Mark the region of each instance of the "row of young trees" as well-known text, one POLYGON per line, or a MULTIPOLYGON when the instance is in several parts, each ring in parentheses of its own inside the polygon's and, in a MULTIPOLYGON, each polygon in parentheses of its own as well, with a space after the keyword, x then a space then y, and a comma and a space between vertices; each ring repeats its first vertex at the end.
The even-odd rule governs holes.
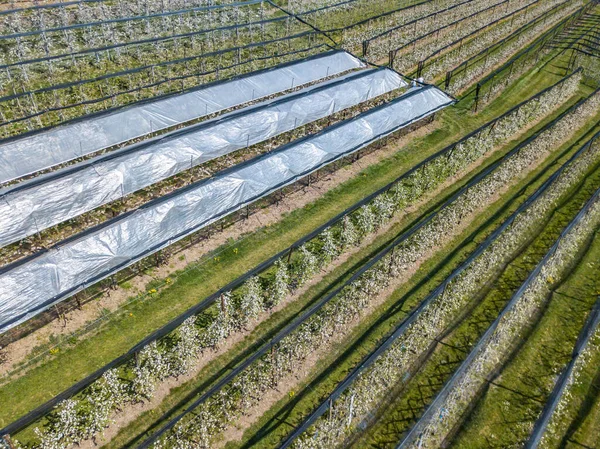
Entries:
POLYGON ((554 26, 566 16, 570 8, 564 8, 559 5, 556 10, 552 9, 544 13, 542 17, 536 17, 528 24, 514 32, 504 40, 492 44, 477 54, 458 65, 452 68, 449 72, 445 88, 449 92, 456 95, 494 68, 498 66, 538 37, 547 29, 554 26))
MULTIPOLYGON (((372 2, 368 3, 363 1, 353 5, 353 8, 347 8, 342 11, 337 11, 333 14, 328 10, 316 12, 302 16, 311 23, 337 38, 343 47, 351 51, 360 52, 361 43, 372 36, 394 27, 411 22, 421 21, 425 17, 429 16, 453 6, 460 8, 462 3, 455 5, 456 1, 446 0, 424 0, 398 5, 398 4, 382 2, 377 4, 373 7, 372 2), (394 5, 394 9, 389 8, 394 5)), ((462 0, 468 3, 478 0, 462 0)))
MULTIPOLYGON (((187 330, 177 332, 152 346, 134 362, 120 368, 112 374, 124 384, 120 388, 128 393, 122 396, 126 404, 148 398, 161 381, 170 376, 179 375, 182 366, 188 368, 191 359, 181 359, 181 353, 198 354, 207 349, 214 349, 233 332, 239 330, 261 311, 269 310, 280 302, 289 292, 296 289, 333 261, 340 254, 347 251, 373 233, 396 213, 413 204, 448 178, 457 174, 472 162, 487 154, 504 141, 517 134, 521 128, 540 119, 556 108, 577 90, 580 77, 572 76, 485 127, 478 132, 428 162, 420 169, 403 178, 388 192, 378 196, 371 202, 345 218, 293 253, 289 259, 282 260, 237 291, 226 294, 214 307, 189 321, 187 330), (194 350, 182 351, 178 345, 178 341, 195 342, 194 350), (168 368, 152 371, 154 365, 168 368), (183 335, 198 335, 193 338, 183 338, 183 335), (157 365, 157 359, 166 361, 157 365)), ((75 408, 79 424, 72 433, 71 440, 76 441, 89 437, 82 429, 89 427, 89 411, 85 406, 98 387, 94 384, 72 400, 77 404, 75 408)), ((58 418, 63 406, 52 414, 40 435, 41 447, 46 447, 47 441, 59 440, 64 430, 57 424, 64 421, 58 418)), ((91 427, 99 428, 110 424, 109 414, 99 416, 100 424, 91 427)), ((124 406, 121 400, 108 407, 114 412, 124 406)))
MULTIPOLYGON (((50 29, 39 28, 29 32, 17 32, 0 37, 0 42, 3 50, 0 59, 0 64, 25 64, 29 61, 41 58, 62 57, 76 58, 81 52, 104 48, 108 45, 121 49, 134 42, 155 39, 164 39, 179 35, 207 33, 213 30, 223 30, 227 27, 241 27, 240 31, 233 29, 233 33, 244 33, 251 23, 258 23, 255 27, 259 27, 260 23, 265 17, 265 11, 269 17, 275 11, 261 4, 256 5, 224 7, 215 9, 195 10, 164 16, 143 16, 121 21, 92 23, 84 26, 50 29)), ((97 57, 118 55, 119 50, 112 52, 98 50, 95 55, 97 57)))
MULTIPOLYGON (((406 72, 416 67, 418 63, 451 43, 469 35, 472 31, 485 28, 489 24, 502 19, 511 19, 515 16, 519 16, 526 10, 537 16, 565 0, 551 0, 547 1, 533 0, 519 0, 508 2, 499 2, 486 9, 481 10, 465 18, 457 20, 451 24, 419 37, 393 50, 394 54, 394 67, 398 70, 406 72)), ((526 14, 521 15, 526 22, 526 14)))
MULTIPOLYGON (((8 67, 0 71, 0 96, 4 97, 63 84, 78 82, 109 74, 123 73, 140 67, 155 66, 190 57, 197 58, 204 56, 208 59, 211 54, 245 46, 284 38, 307 31, 307 27, 293 18, 286 16, 264 22, 238 26, 231 28, 192 32, 178 37, 93 51, 44 60, 32 59, 19 65, 8 67)), ((98 42, 100 47, 110 40, 100 36, 98 42)), ((85 37, 85 42, 95 45, 95 39, 85 37)))
POLYGON ((437 448, 459 421, 464 412, 470 405, 486 382, 486 380, 497 367, 504 363, 531 319, 536 315, 549 296, 552 290, 568 271, 573 259, 583 248, 600 223, 600 189, 565 231, 550 251, 511 300, 508 305, 489 329, 432 405, 418 423, 415 428, 401 444, 400 448, 437 448))
MULTIPOLYGON (((415 227, 376 257, 374 261, 358 272, 341 290, 331 297, 318 309, 305 318, 288 333, 275 337, 271 350, 252 362, 243 366, 243 370, 233 379, 194 408, 194 416, 184 416, 169 435, 159 441, 158 447, 180 447, 185 444, 197 447, 210 447, 215 436, 227 428, 236 417, 246 412, 288 375, 297 371, 310 354, 314 356, 315 350, 323 351, 339 338, 373 303, 378 296, 395 279, 402 279, 422 260, 459 232, 460 226, 467 218, 474 215, 498 190, 507 186, 537 159, 529 153, 519 152, 498 167, 494 172, 460 195, 429 220, 415 227)), ((391 189, 392 206, 402 200, 404 196, 401 190, 391 189)))
POLYGON ((555 408, 551 410, 551 414, 538 445, 532 445, 528 447, 538 447, 544 449, 558 448, 562 439, 573 419, 574 411, 580 409, 585 397, 580 393, 589 389, 589 379, 583 376, 590 371, 595 374, 600 353, 600 329, 597 325, 589 335, 583 336, 583 349, 574 355, 573 365, 564 381, 564 385, 558 385, 560 395, 555 408))
POLYGON ((232 0, 130 0, 126 2, 118 2, 103 0, 73 4, 71 0, 43 2, 32 1, 34 8, 22 7, 14 0, 10 0, 12 10, 0 15, 0 35, 4 35, 34 31, 44 31, 59 28, 132 18, 143 19, 148 16, 160 14, 178 14, 186 10, 196 8, 202 8, 236 2, 232 0))
MULTIPOLYGON (((488 58, 478 67, 480 71, 486 67, 493 67, 503 60, 509 55, 518 51, 527 40, 531 40, 576 10, 582 5, 582 1, 572 1, 568 0, 564 2, 557 2, 556 6, 549 2, 545 2, 532 12, 527 9, 507 17, 491 27, 486 25, 478 30, 473 30, 466 40, 460 39, 450 43, 440 56, 436 54, 433 58, 428 58, 420 62, 423 66, 421 76, 428 80, 433 80, 438 78, 449 70, 458 65, 467 58, 474 56, 491 45, 503 39, 515 31, 522 29, 530 23, 533 15, 534 20, 553 10, 553 14, 528 29, 527 33, 521 33, 520 38, 511 42, 512 45, 504 47, 504 51, 495 53, 493 58, 488 58), (507 49, 512 52, 507 54, 507 49)), ((461 82, 471 84, 473 78, 466 78, 461 82)), ((471 69, 471 77, 476 71, 471 69)))
POLYGON ((483 284, 491 281, 498 275, 498 267, 510 261, 532 234, 538 231, 564 195, 585 176, 588 170, 600 160, 600 147, 583 154, 563 171, 538 197, 532 197, 532 202, 509 218, 497 236, 493 234, 476 250, 480 253, 473 259, 462 265, 423 301, 410 319, 400 324, 384 345, 389 345, 383 353, 370 361, 370 365, 360 373, 323 416, 294 442, 294 447, 301 449, 312 449, 337 446, 358 431, 358 425, 385 397, 391 387, 407 381, 420 357, 427 351, 477 294, 483 284))
POLYGON ((547 44, 553 40, 558 34, 572 26, 585 10, 581 8, 578 12, 561 21, 549 31, 545 33, 529 47, 478 83, 476 91, 476 106, 482 106, 489 103, 504 91, 508 85, 509 85, 537 63, 542 57, 548 53, 547 44))

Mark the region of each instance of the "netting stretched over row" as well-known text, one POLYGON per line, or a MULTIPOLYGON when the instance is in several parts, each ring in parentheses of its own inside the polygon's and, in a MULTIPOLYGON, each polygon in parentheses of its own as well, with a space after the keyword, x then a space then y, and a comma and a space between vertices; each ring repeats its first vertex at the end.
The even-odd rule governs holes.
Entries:
POLYGON ((330 52, 317 57, 248 75, 240 78, 199 88, 189 92, 129 107, 110 113, 68 124, 26 137, 6 142, 0 146, 0 184, 101 150, 142 136, 250 101, 286 90, 292 87, 316 81, 323 78, 364 66, 362 62, 345 52, 330 52))
POLYGON ((173 133, 165 137, 155 139, 98 157, 42 178, 19 184, 0 196, 0 246, 12 243, 175 175, 183 171, 238 150, 267 140, 283 133, 407 86, 399 74, 388 69, 374 69, 348 75, 275 100, 268 101, 173 133))
POLYGON ((451 104, 453 100, 433 86, 418 87, 389 103, 322 131, 225 171, 214 177, 191 185, 175 193, 152 202, 134 212, 123 215, 35 257, 7 267, 0 274, 0 331, 4 331, 22 322, 62 299, 114 273, 241 208, 282 188, 335 161, 359 150, 379 139, 426 117, 451 104))

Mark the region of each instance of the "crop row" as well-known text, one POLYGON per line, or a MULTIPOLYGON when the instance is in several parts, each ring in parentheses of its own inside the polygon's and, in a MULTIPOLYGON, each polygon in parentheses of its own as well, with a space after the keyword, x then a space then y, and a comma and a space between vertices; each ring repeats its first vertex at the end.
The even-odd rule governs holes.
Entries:
MULTIPOLYGON (((326 267, 335 252, 347 251, 355 244, 371 233, 394 213, 417 201, 442 182, 485 154, 521 128, 556 108, 564 99, 570 97, 577 87, 579 76, 572 76, 532 99, 522 104, 499 119, 492 122, 459 143, 443 151, 420 167, 403 177, 359 209, 333 223, 299 250, 292 252, 277 263, 252 282, 259 285, 263 298, 259 306, 267 310, 277 303, 272 298, 279 298, 278 292, 295 289, 318 271, 326 267), (286 287, 282 287, 280 280, 287 278, 286 287), (337 248, 334 253, 331 248, 337 248)), ((231 300, 213 306, 193 319, 198 333, 203 335, 198 344, 196 351, 201 351, 209 341, 215 347, 244 321, 240 307, 245 293, 251 287, 247 285, 234 292, 226 294, 231 300)), ((177 341, 178 330, 171 335, 157 343, 158 351, 162 354, 177 341)), ((132 371, 136 365, 126 364, 124 374, 116 376, 125 379, 132 379, 132 371)), ((95 388, 93 384, 82 393, 83 398, 87 397, 95 388)), ((121 388, 131 391, 133 383, 129 383, 121 388)))
MULTIPOLYGON (((500 19, 498 23, 491 23, 479 29, 473 31, 468 35, 451 43, 419 62, 419 70, 417 76, 432 80, 437 79, 441 74, 458 65, 467 58, 474 56, 515 31, 520 31, 537 21, 536 26, 528 27, 528 32, 520 34, 521 39, 514 40, 511 46, 503 46, 504 52, 494 54, 494 58, 490 58, 488 53, 485 63, 479 66, 479 70, 489 67, 493 67, 505 59, 508 55, 513 54, 521 48, 522 44, 545 31, 548 27, 553 26, 565 17, 571 14, 581 6, 581 1, 566 1, 554 5, 551 9, 542 9, 539 16, 535 14, 532 22, 531 15, 526 9, 523 13, 500 19), (543 20, 539 20, 542 16, 543 20)), ((463 82, 471 83, 469 78, 464 77, 463 82)), ((471 76, 475 73, 471 70, 471 76)))
MULTIPOLYGON (((318 347, 321 352, 338 339, 341 331, 348 328, 372 303, 394 279, 402 279, 416 264, 454 235, 466 218, 474 215, 493 193, 506 186, 539 157, 540 154, 515 151, 511 157, 485 171, 474 180, 472 185, 461 190, 436 213, 404 233, 357 272, 341 287, 323 298, 308 311, 296 320, 202 396, 182 414, 175 418, 157 434, 140 447, 145 447, 167 429, 173 429, 162 440, 168 447, 177 446, 183 442, 207 447, 215 436, 228 427, 231 421, 258 402, 263 395, 277 386, 278 382, 297 369, 318 347)), ((590 108, 582 107, 573 112, 585 114, 590 108)), ((557 126, 564 134, 566 118, 557 126)))
MULTIPOLYGON (((170 60, 164 63, 155 64, 154 59, 147 64, 128 71, 100 75, 83 81, 12 95, 0 100, 1 135, 6 137, 23 132, 53 125, 96 112, 174 92, 181 92, 200 85, 269 67, 315 54, 325 48, 316 32, 306 32, 279 39, 242 46, 212 53, 208 53, 170 60)), ((145 58, 150 58, 150 54, 146 53, 145 58)))
POLYGON ((437 8, 422 17, 398 23, 392 26, 377 30, 373 32, 363 40, 363 56, 368 57, 375 61, 380 60, 388 55, 389 51, 411 41, 457 21, 463 20, 467 17, 498 4, 505 4, 508 2, 488 1, 483 2, 465 1, 458 3, 448 3, 444 9, 437 8))
POLYGON ((475 92, 474 106, 475 112, 481 106, 489 103, 495 98, 511 83, 522 75, 525 71, 529 69, 548 53, 547 44, 558 35, 566 29, 573 25, 585 10, 585 8, 579 10, 572 15, 563 20, 550 30, 545 33, 537 40, 524 50, 520 52, 496 70, 488 75, 476 85, 475 92))
POLYGON ((263 42, 279 40, 306 31, 306 26, 290 17, 286 17, 258 25, 230 30, 195 32, 166 40, 145 42, 125 47, 114 47, 99 51, 88 52, 57 59, 47 59, 5 68, 0 73, 0 81, 2 88, 0 95, 4 97, 52 87, 92 79, 100 75, 124 72, 140 67, 162 65, 170 61, 203 55, 209 55, 216 52, 222 54, 228 49, 243 47, 251 43, 258 45, 263 42))
POLYGON ((283 447, 293 446, 299 448, 335 447, 348 438, 355 436, 360 422, 372 415, 373 410, 387 397, 390 389, 405 383, 416 368, 424 354, 428 354, 433 346, 481 291, 482 287, 497 277, 500 267, 511 261, 533 235, 544 225, 556 206, 600 158, 600 147, 591 151, 582 151, 548 180, 533 194, 497 229, 446 279, 415 309, 373 353, 358 366, 286 442, 283 447))
POLYGON ((222 14, 219 10, 223 8, 225 17, 234 15, 236 5, 227 5, 227 3, 238 3, 231 0, 219 1, 224 7, 215 6, 215 0, 170 0, 166 2, 161 0, 134 0, 126 2, 114 2, 106 0, 85 0, 81 1, 57 2, 53 1, 49 4, 31 8, 12 8, 6 11, 0 11, 0 35, 31 32, 36 33, 47 32, 51 30, 107 22, 121 21, 150 20, 155 17, 164 17, 166 21, 175 16, 194 14, 195 10, 201 12, 209 8, 213 8, 215 17, 222 14))
POLYGON ((536 316, 554 287, 570 268, 574 256, 582 250, 600 222, 600 190, 598 190, 577 216, 562 233, 560 238, 545 256, 484 335, 420 420, 398 447, 403 448, 415 447, 426 448, 438 447, 458 422, 465 410, 484 385, 493 371, 505 361, 532 317, 536 316))
POLYGON ((597 366, 600 344, 600 331, 598 324, 600 302, 597 302, 594 307, 574 349, 572 359, 558 379, 550 401, 546 406, 536 425, 534 433, 526 449, 544 448, 544 449, 557 447, 560 441, 573 417, 573 411, 578 410, 585 398, 585 394, 581 394, 590 386, 590 371, 594 371, 597 366))

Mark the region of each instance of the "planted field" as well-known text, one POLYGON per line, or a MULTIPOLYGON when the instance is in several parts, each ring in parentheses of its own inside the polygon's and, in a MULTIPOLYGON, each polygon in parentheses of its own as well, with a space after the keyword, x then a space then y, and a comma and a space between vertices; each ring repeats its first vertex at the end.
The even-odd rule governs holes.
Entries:
POLYGON ((13 2, 0 11, 0 448, 285 448, 598 447, 599 268, 597 232, 600 227, 600 92, 596 2, 581 0, 249 0, 240 2, 196 0, 87 0, 13 2))

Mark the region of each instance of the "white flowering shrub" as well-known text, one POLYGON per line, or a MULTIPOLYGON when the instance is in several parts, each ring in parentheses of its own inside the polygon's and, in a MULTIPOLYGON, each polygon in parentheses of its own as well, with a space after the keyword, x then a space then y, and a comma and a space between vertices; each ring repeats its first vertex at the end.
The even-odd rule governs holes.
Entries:
POLYGON ((195 361, 197 356, 201 349, 200 342, 200 335, 198 327, 196 325, 196 318, 192 316, 186 319, 182 325, 175 331, 177 340, 172 349, 172 354, 171 363, 173 367, 173 372, 180 374, 185 374, 190 370, 195 361))
POLYGON ((301 258, 299 266, 300 274, 300 282, 303 283, 307 281, 317 273, 319 269, 319 261, 315 254, 314 254, 308 249, 306 245, 302 245, 299 249, 300 256, 301 258))
POLYGON ((341 238, 342 244, 344 249, 355 246, 359 243, 360 236, 350 216, 345 216, 342 223, 341 238))
POLYGON ((375 229, 376 219, 375 215, 372 210, 370 205, 363 205, 360 209, 357 215, 357 220, 359 231, 364 235, 372 233, 375 229))
POLYGON ((322 249, 322 253, 324 261, 328 262, 334 260, 339 256, 340 252, 340 247, 336 238, 333 233, 332 228, 328 228, 322 232, 320 236, 323 244, 322 249))

